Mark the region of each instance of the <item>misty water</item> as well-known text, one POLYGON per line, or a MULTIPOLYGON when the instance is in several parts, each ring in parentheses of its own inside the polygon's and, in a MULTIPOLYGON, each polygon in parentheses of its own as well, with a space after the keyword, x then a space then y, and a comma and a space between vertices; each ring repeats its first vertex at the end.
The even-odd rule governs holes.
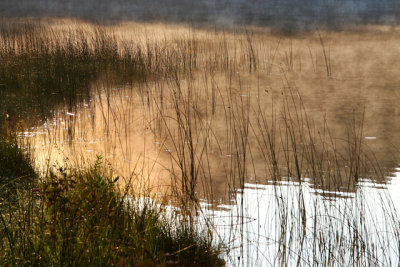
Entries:
POLYGON ((310 29, 314 30, 319 27, 339 28, 354 24, 395 24, 399 17, 400 4, 395 0, 337 0, 333 1, 307 0, 296 1, 290 0, 271 1, 221 0, 159 0, 135 1, 121 0, 115 2, 107 0, 85 0, 81 1, 71 0, 67 1, 55 0, 43 0, 39 1, 23 0, 17 1, 5 0, 0 2, 0 14, 5 17, 27 16, 40 17, 72 17, 92 20, 96 22, 111 23, 122 20, 147 21, 165 21, 177 23, 190 22, 197 24, 212 24, 225 27, 233 27, 239 25, 254 25, 271 26, 290 31, 301 29, 310 29))
MULTIPOLYGON (((44 174, 65 167, 86 169, 101 155, 103 165, 113 171, 120 187, 130 186, 132 195, 152 198, 175 208, 176 199, 194 201, 197 205, 197 223, 212 231, 216 240, 226 244, 224 258, 229 266, 332 265, 348 264, 393 266, 399 264, 398 192, 400 185, 398 148, 400 144, 399 97, 400 72, 395 66, 400 61, 399 28, 392 26, 367 26, 358 31, 305 32, 297 35, 285 35, 269 29, 257 28, 235 32, 156 24, 128 24, 110 29, 117 33, 119 44, 132 36, 144 44, 142 48, 148 55, 150 74, 141 80, 120 78, 117 71, 87 74, 81 83, 77 82, 80 70, 74 70, 60 82, 66 86, 60 90, 45 82, 39 84, 49 91, 28 92, 25 96, 7 92, 3 96, 5 121, 18 130, 19 141, 30 145, 37 170, 44 174), (154 65, 165 63, 166 74, 162 76, 154 65)), ((62 28, 62 23, 49 24, 55 29, 62 28)))
MULTIPOLYGON (((225 243, 230 252, 224 256, 229 266, 269 266, 298 264, 299 247, 302 254, 300 258, 303 264, 313 261, 316 254, 320 255, 321 262, 328 262, 332 256, 339 262, 349 262, 350 254, 344 252, 354 245, 353 229, 359 228, 363 237, 374 246, 363 248, 363 240, 358 245, 372 255, 366 261, 382 265, 395 265, 398 261, 396 246, 397 239, 392 227, 397 228, 391 216, 397 216, 386 211, 400 208, 397 193, 400 189, 399 172, 388 153, 394 153, 393 147, 396 141, 388 138, 395 135, 395 129, 391 127, 394 117, 385 115, 397 108, 393 105, 385 106, 393 100, 384 97, 374 99, 371 105, 383 107, 373 111, 373 118, 380 117, 379 121, 372 124, 369 120, 369 106, 364 106, 365 128, 360 140, 371 150, 381 149, 375 155, 383 170, 385 180, 371 176, 349 181, 328 184, 308 178, 306 173, 300 180, 295 177, 284 177, 278 180, 269 178, 264 165, 265 159, 260 156, 252 158, 243 181, 229 180, 216 164, 207 165, 211 174, 211 181, 199 180, 196 190, 200 199, 201 212, 198 219, 201 224, 211 225, 218 240, 225 243), (316 245, 315 237, 327 246, 316 245), (283 251, 282 244, 289 244, 283 251)), ((149 105, 142 99, 143 87, 130 85, 105 88, 101 84, 94 87, 90 100, 81 101, 73 108, 69 107, 58 109, 52 118, 18 134, 31 144, 38 169, 44 172, 64 166, 87 166, 101 154, 105 163, 114 170, 114 175, 121 177, 121 185, 130 182, 137 193, 145 191, 154 196, 171 195, 171 187, 176 177, 173 171, 174 144, 157 134, 149 119, 149 105)), ((337 112, 333 130, 337 133, 345 133, 348 125, 340 118, 354 116, 352 107, 344 114, 343 103, 335 102, 340 106, 335 108, 335 103, 329 103, 337 112)), ((210 161, 228 162, 235 156, 222 151, 209 151, 210 161)), ((240 98, 250 99, 250 95, 240 94, 240 98)), ((319 99, 311 99, 309 103, 319 103, 319 99)), ((218 144, 223 147, 222 138, 218 144)), ((314 109, 321 108, 315 104, 314 109)), ((368 169, 364 174, 370 174, 368 169)))

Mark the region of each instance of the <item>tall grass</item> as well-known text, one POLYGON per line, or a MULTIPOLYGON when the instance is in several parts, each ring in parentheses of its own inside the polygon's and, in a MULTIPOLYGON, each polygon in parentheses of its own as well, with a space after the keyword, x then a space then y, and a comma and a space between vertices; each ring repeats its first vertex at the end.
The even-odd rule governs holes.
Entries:
POLYGON ((6 115, 13 122, 33 117, 33 120, 49 118, 56 108, 61 105, 68 105, 70 109, 74 109, 76 104, 83 99, 88 98, 90 82, 99 76, 101 72, 111 68, 117 72, 121 68, 128 69, 134 69, 133 73, 140 76, 139 63, 129 55, 121 58, 115 46, 113 38, 99 31, 95 31, 91 37, 91 42, 89 46, 88 38, 83 31, 73 31, 60 34, 52 32, 46 32, 38 26, 24 25, 17 29, 3 27, 0 34, 1 44, 0 58, 2 63, 0 73, 2 119, 6 115))
MULTIPOLYGON (((101 172, 99 161, 94 167, 87 170, 64 169, 52 170, 38 180, 28 157, 14 140, 0 142, 2 192, 9 193, 1 199, 1 264, 10 265, 32 264, 61 265, 89 264, 93 265, 114 264, 129 265, 158 264, 215 266, 224 264, 209 234, 198 233, 197 227, 165 211, 154 203, 136 197, 129 191, 129 185, 120 192, 110 174, 101 172), (15 180, 25 186, 18 187, 12 186, 15 180), (25 178, 34 179, 35 183, 28 182, 25 178)), ((89 100, 91 83, 105 75, 117 84, 139 82, 159 76, 160 62, 153 62, 153 53, 158 47, 147 47, 147 52, 142 52, 142 48, 131 43, 124 43, 122 47, 117 45, 115 37, 97 28, 72 30, 64 32, 51 32, 37 24, 4 25, 1 32, 0 58, 2 63, 0 68, 2 136, 7 137, 11 133, 36 124, 38 119, 44 121, 52 118, 61 107, 67 106, 67 111, 72 114, 80 102, 89 100)))
MULTIPOLYGON (((379 64, 360 69, 357 62, 341 62, 341 47, 331 49, 329 40, 339 35, 344 43, 348 33, 309 34, 310 44, 295 36, 274 35, 265 30, 231 32, 192 30, 162 36, 163 28, 153 40, 146 34, 144 39, 125 38, 106 27, 73 28, 62 31, 40 26, 2 30, 0 54, 4 63, 0 78, 5 98, 27 101, 38 95, 43 99, 54 93, 60 101, 49 100, 48 106, 38 106, 51 117, 67 100, 66 110, 73 118, 68 126, 68 137, 50 136, 52 140, 69 140, 70 147, 64 146, 66 153, 79 151, 80 145, 72 146, 74 138, 104 140, 105 157, 120 157, 121 164, 114 168, 129 186, 152 176, 132 166, 133 154, 148 159, 151 150, 156 156, 148 167, 150 174, 157 166, 168 174, 169 188, 184 224, 182 229, 166 233, 158 229, 160 212, 157 208, 145 206, 140 209, 131 206, 134 190, 127 195, 119 193, 111 176, 99 172, 98 165, 86 172, 73 171, 47 174, 38 191, 41 207, 39 228, 51 233, 40 237, 35 250, 51 251, 46 260, 49 264, 72 264, 76 254, 85 262, 112 263, 126 258, 128 264, 137 264, 128 255, 132 253, 148 264, 164 263, 171 257, 180 264, 188 263, 179 254, 198 255, 196 262, 223 264, 213 255, 212 240, 199 238, 194 231, 198 216, 207 213, 201 208, 203 199, 212 203, 233 203, 237 213, 232 213, 230 229, 239 228, 239 256, 231 264, 244 264, 243 257, 246 253, 246 210, 244 194, 249 184, 274 184, 271 202, 276 203, 275 254, 268 256, 270 262, 281 265, 290 264, 361 265, 392 261, 392 255, 381 255, 374 242, 387 243, 385 234, 372 239, 369 222, 375 218, 364 218, 367 199, 360 195, 359 183, 366 179, 380 183, 386 182, 390 169, 380 165, 384 160, 377 156, 365 138, 373 117, 366 108, 357 109, 350 102, 362 103, 357 97, 367 86, 360 85, 353 96, 351 89, 357 85, 354 81, 362 71, 379 70, 379 64), (304 187, 310 187, 324 198, 346 193, 359 202, 337 207, 335 214, 325 200, 308 201, 304 187), (151 240, 156 236, 167 236, 171 241, 156 247, 156 241, 137 247, 138 241, 151 240), (80 100, 90 101, 93 109, 86 111, 76 107, 80 100), (88 225, 102 229, 94 236, 78 225, 88 225), (280 186, 289 180, 294 188, 301 188, 289 194, 280 186), (89 128, 88 115, 98 118, 89 128), (134 223, 152 221, 148 227, 134 223), (90 202, 83 202, 83 196, 93 197, 90 202), (60 236, 53 236, 50 230, 60 231, 60 236), (110 221, 105 214, 117 213, 110 221), (14 87, 23 93, 11 94, 14 87), (115 246, 111 242, 122 242, 124 246, 115 246), (94 252, 99 258, 92 259, 94 252)), ((28 248, 16 249, 15 244, 27 244, 35 238, 22 231, 20 235, 10 235, 4 243, 8 259, 17 260, 17 255, 28 248), (17 236, 21 241, 13 241, 12 236, 17 236)), ((398 240, 397 212, 382 199, 382 206, 388 223, 385 231, 398 240)), ((9 100, 2 105, 4 118, 13 117, 9 100)), ((352 60, 363 59, 362 52, 342 49, 349 53, 352 60)), ((5 217, 3 224, 7 233, 13 217, 5 217)), ((375 86, 380 79, 371 78, 367 81, 375 86)), ((206 223, 207 230, 212 231, 214 225, 206 223)), ((394 250, 398 254, 398 243, 393 242, 394 250)), ((271 203, 253 203, 263 207, 271 203)), ((388 78, 394 80, 395 76, 388 72, 388 78)))
MULTIPOLYGON (((262 207, 276 203, 277 224, 275 230, 277 252, 266 259, 275 264, 322 264, 335 266, 346 265, 373 265, 379 263, 393 263, 399 251, 395 241, 394 248, 382 254, 382 248, 377 249, 375 243, 387 244, 389 238, 397 241, 399 232, 396 209, 387 209, 385 203, 391 199, 383 193, 380 200, 385 218, 384 234, 375 236, 375 231, 382 231, 370 222, 379 220, 371 213, 365 219, 365 210, 370 209, 368 199, 359 191, 361 181, 367 179, 380 183, 387 181, 390 170, 380 165, 379 160, 368 145, 365 136, 365 108, 350 111, 339 134, 333 131, 325 114, 311 114, 294 78, 290 78, 291 73, 301 70, 301 62, 295 60, 292 43, 289 43, 289 53, 282 57, 287 67, 277 66, 284 84, 277 93, 264 88, 261 72, 267 70, 272 65, 261 61, 255 50, 253 42, 247 33, 247 53, 241 53, 248 63, 246 68, 233 60, 234 54, 228 53, 221 58, 229 58, 224 62, 235 62, 232 67, 222 64, 210 69, 201 69, 194 73, 173 72, 169 80, 140 85, 141 92, 146 92, 146 103, 148 122, 155 135, 168 153, 171 160, 170 170, 172 183, 183 206, 187 205, 188 200, 199 202, 199 196, 211 202, 228 194, 238 208, 232 217, 230 229, 239 228, 240 234, 237 238, 243 242, 233 242, 242 249, 231 264, 246 265, 250 260, 237 260, 246 255, 246 243, 256 242, 246 239, 246 209, 244 196, 236 198, 231 196, 246 191, 246 183, 272 183, 276 186, 270 203, 250 203, 262 207), (334 209, 339 213, 332 212, 331 207, 325 201, 341 195, 348 192, 351 199, 342 206, 340 199, 334 209), (314 193, 322 196, 322 200, 306 200, 303 184, 307 187, 313 187, 314 193), (283 180, 300 189, 289 194, 279 186, 283 180)), ((319 39, 322 50, 322 75, 328 80, 332 78, 331 60, 320 35, 319 39)), ((263 214, 263 210, 259 207, 259 213, 263 214)))

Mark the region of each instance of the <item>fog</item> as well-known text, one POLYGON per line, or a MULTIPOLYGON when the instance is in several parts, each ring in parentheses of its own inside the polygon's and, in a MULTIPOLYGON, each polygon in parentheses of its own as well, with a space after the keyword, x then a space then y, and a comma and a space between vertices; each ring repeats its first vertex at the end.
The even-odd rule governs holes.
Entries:
POLYGON ((317 27, 340 27, 351 24, 387 24, 397 23, 400 16, 400 1, 396 0, 195 0, 106 0, 71 0, 67 1, 61 0, 1 0, 0 5, 0 17, 39 16, 73 17, 91 20, 102 23, 107 23, 122 20, 151 21, 184 22, 205 23, 224 26, 239 25, 264 25, 286 29, 311 29, 317 27))

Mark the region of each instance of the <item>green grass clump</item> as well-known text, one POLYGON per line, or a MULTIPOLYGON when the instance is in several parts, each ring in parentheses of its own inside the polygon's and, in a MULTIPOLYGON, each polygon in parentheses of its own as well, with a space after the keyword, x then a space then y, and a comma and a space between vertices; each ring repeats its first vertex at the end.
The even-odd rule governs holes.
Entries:
POLYGON ((36 187, 16 192, 17 202, 7 203, 14 208, 1 211, 0 232, 0 265, 36 265, 57 266, 96 265, 140 266, 147 265, 154 266, 166 264, 189 266, 220 266, 225 263, 218 257, 219 251, 212 243, 211 239, 195 230, 192 226, 166 215, 165 211, 150 201, 137 201, 118 190, 115 181, 102 170, 98 161, 94 167, 86 171, 71 170, 67 171, 61 169, 48 175, 36 187))
POLYGON ((32 166, 30 157, 28 153, 22 149, 18 147, 15 137, 0 137, 0 208, 1 206, 2 199, 6 199, 11 200, 15 194, 17 190, 29 187, 35 182, 37 176, 32 166))

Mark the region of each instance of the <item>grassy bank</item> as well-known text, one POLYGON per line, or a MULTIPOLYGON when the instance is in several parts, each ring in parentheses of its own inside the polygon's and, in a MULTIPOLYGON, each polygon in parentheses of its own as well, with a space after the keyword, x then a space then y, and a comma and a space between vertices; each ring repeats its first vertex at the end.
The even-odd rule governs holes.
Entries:
POLYGON ((170 265, 175 266, 221 266, 224 262, 218 258, 219 250, 212 244, 212 240, 208 234, 199 232, 195 226, 185 222, 182 218, 169 214, 150 200, 135 200, 133 195, 127 196, 127 188, 122 191, 117 188, 115 178, 103 170, 99 157, 94 166, 86 170, 60 170, 45 177, 38 177, 33 173, 29 158, 10 141, 0 141, 0 157, 7 160, 1 160, 2 193, 7 192, 5 188, 14 190, 2 198, 0 213, 0 265, 58 265, 97 265, 140 266, 170 265), (18 180, 20 186, 9 187, 18 180), (29 182, 22 181, 30 176, 29 182))

